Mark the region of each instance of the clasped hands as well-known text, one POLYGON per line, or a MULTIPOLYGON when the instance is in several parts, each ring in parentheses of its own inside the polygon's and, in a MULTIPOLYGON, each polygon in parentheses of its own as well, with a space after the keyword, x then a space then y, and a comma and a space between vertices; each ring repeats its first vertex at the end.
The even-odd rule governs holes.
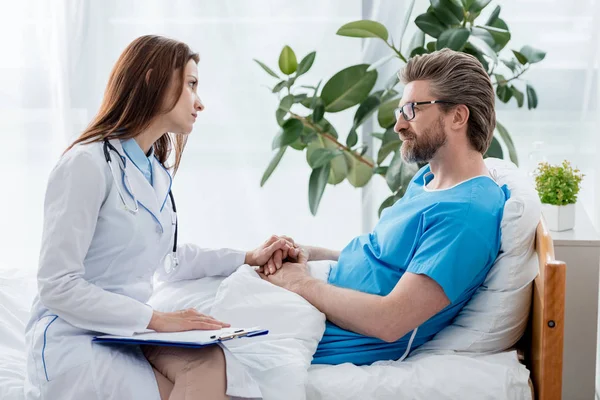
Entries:
POLYGON ((307 263, 309 258, 309 252, 307 248, 297 244, 290 237, 273 235, 264 243, 256 249, 252 251, 248 264, 258 266, 257 271, 261 278, 283 288, 296 292, 297 290, 309 276, 307 263))

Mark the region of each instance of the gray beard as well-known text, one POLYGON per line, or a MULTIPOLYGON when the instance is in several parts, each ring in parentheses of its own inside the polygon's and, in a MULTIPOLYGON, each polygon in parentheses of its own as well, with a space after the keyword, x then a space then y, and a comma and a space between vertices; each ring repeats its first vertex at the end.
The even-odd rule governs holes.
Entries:
POLYGON ((410 132, 404 135, 410 139, 403 142, 401 148, 401 155, 404 161, 408 163, 428 163, 435 155, 439 149, 445 145, 447 141, 447 137, 443 129, 441 119, 440 117, 436 125, 424 131, 418 138, 414 133, 410 132))

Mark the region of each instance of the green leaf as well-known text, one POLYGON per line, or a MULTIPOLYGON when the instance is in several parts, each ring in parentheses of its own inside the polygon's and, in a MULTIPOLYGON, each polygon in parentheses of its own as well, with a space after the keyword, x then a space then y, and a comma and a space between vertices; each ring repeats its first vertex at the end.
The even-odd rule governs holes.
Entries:
POLYGON ((354 117, 354 121, 353 125, 355 129, 356 128, 366 121, 377 109, 381 103, 379 97, 371 95, 361 103, 356 112, 354 117))
POLYGON ((294 142, 299 138, 302 133, 304 127, 301 121, 297 119, 289 119, 284 123, 282 127, 282 131, 275 137, 272 144, 272 148, 275 149, 292 144, 294 142))
POLYGON ((517 62, 513 59, 509 60, 500 60, 514 73, 516 73, 517 69, 517 62))
POLYGON ((318 148, 313 151, 309 159, 309 163, 310 167, 314 169, 322 166, 329 163, 332 159, 341 154, 341 151, 336 151, 326 148, 318 148))
POLYGON ((496 83, 499 85, 505 85, 506 83, 506 78, 501 74, 494 74, 494 76, 496 79, 496 83))
POLYGON ((417 164, 409 163, 404 162, 401 157, 400 151, 397 150, 391 162, 386 175, 386 182, 389 188, 394 192, 398 191, 401 187, 405 191, 413 177, 419 168, 417 164))
MULTIPOLYGON (((361 187, 367 184, 373 174, 373 169, 363 162, 359 160, 353 155, 346 152, 344 154, 348 167, 348 173, 347 178, 350 183, 355 187, 361 187)), ((373 161, 367 156, 362 157, 366 159, 371 162, 373 161)))
POLYGON ((315 59, 316 54, 317 53, 313 51, 304 57, 299 64, 297 70, 296 77, 303 75, 305 73, 310 70, 315 59))
POLYGON ((515 50, 512 50, 513 53, 521 65, 524 65, 528 63, 528 60, 526 56, 519 52, 515 50))
POLYGON ((426 48, 430 53, 435 51, 436 49, 436 42, 434 41, 432 41, 427 43, 426 48))
POLYGON ((493 11, 490 15, 485 25, 491 25, 497 20, 501 10, 501 6, 497 5, 493 11))
POLYGON ((504 48, 511 38, 511 35, 509 31, 504 29, 500 29, 495 27, 489 26, 478 26, 476 27, 484 29, 489 32, 493 39, 495 44, 492 48, 497 52, 504 48))
POLYGON ((398 106, 400 98, 396 98, 387 101, 380 106, 378 112, 378 123, 382 128, 387 129, 393 126, 396 122, 394 114, 394 111, 398 106))
POLYGON ((512 92, 517 102, 519 108, 523 106, 524 102, 524 94, 513 85, 511 85, 512 92))
POLYGON ((334 127, 332 126, 330 122, 323 118, 322 120, 317 123, 317 124, 323 131, 328 133, 332 136, 336 138, 338 138, 338 134, 334 127))
POLYGON ((384 136, 384 134, 382 133, 373 133, 370 135, 380 140, 383 140, 384 136))
POLYGON ((378 22, 370 20, 360 20, 344 24, 336 33, 337 35, 349 37, 368 38, 380 38, 387 41, 389 35, 385 26, 378 22))
POLYGON ((330 163, 330 174, 328 180, 328 184, 336 185, 340 183, 347 177, 348 171, 348 167, 345 158, 343 154, 334 158, 330 163))
POLYGON ((518 161, 517 152, 515 146, 509 133, 503 125, 496 121, 496 129, 508 149, 510 160, 518 166, 518 161))
POLYGON ((345 179, 347 175, 348 167, 344 155, 340 151, 336 144, 329 140, 321 137, 317 137, 307 146, 306 158, 310 165, 309 161, 316 150, 325 148, 331 151, 340 154, 330 161, 330 173, 328 181, 329 184, 337 185, 345 179))
POLYGON ((505 85, 499 85, 497 88, 497 95, 500 100, 505 103, 507 103, 511 99, 513 94, 511 89, 509 86, 505 85))
POLYGON ((293 96, 294 98, 294 103, 300 103, 307 98, 308 95, 304 93, 300 93, 302 94, 297 94, 293 96))
POLYGON ((362 102, 367 98, 377 79, 377 71, 371 71, 367 72, 368 64, 362 64, 349 67, 337 73, 325 84, 321 93, 321 98, 323 99, 327 112, 338 112, 344 110, 362 102))
POLYGON ((303 131, 299 141, 301 141, 303 145, 307 145, 319 137, 319 136, 315 130, 311 127, 307 125, 304 125, 303 131))
POLYGON ((350 131, 347 137, 346 142, 347 147, 351 148, 351 147, 355 146, 358 140, 358 136, 356 131, 354 127, 350 130, 350 131))
POLYGON ((256 59, 252 59, 260 66, 270 75, 276 78, 280 79, 280 78, 276 73, 263 63, 260 61, 256 59))
POLYGON ((281 101, 279 105, 278 109, 286 111, 286 113, 289 112, 294 103, 294 95, 286 95, 281 101))
POLYGON ((277 93, 281 91, 285 86, 286 88, 287 81, 280 81, 280 82, 276 84, 272 90, 273 93, 277 93))
POLYGON ((528 109, 534 109, 537 107, 538 101, 536 92, 534 88, 528 84, 526 86, 527 101, 528 105, 528 109))
POLYGON ((374 175, 380 175, 385 176, 389 168, 388 166, 378 166, 374 168, 374 175))
POLYGON ((482 54, 488 57, 496 64, 498 63, 497 55, 495 50, 491 47, 482 39, 475 36, 471 35, 468 40, 471 46, 482 54))
POLYGON ((313 112, 312 117, 313 122, 317 123, 323 119, 325 111, 325 107, 323 103, 322 99, 319 98, 313 112))
POLYGON ((441 34, 446 28, 446 27, 436 16, 433 12, 427 12, 416 17, 415 24, 425 33, 437 39, 441 34))
POLYGON ((394 58, 398 57, 397 56, 396 54, 392 53, 381 58, 375 62, 371 64, 367 70, 367 72, 374 70, 382 66, 394 58))
POLYGON ((398 39, 399 47, 398 45, 398 50, 401 51, 403 40, 404 42, 404 37, 405 33, 410 21, 412 14, 415 2, 415 0, 410 0, 410 3, 404 14, 404 18, 400 31, 398 39))
POLYGON ((439 50, 443 48, 449 48, 453 50, 457 51, 461 50, 466 43, 470 35, 469 29, 463 28, 452 28, 447 30, 442 33, 437 41, 436 45, 436 49, 439 50))
POLYGON ((504 30, 509 31, 509 29, 506 23, 503 19, 499 18, 498 18, 490 25, 493 27, 504 30))
POLYGON ((278 123, 279 126, 283 126, 284 122, 285 124, 285 119, 284 119, 287 113, 288 112, 279 108, 276 111, 276 119, 278 123))
POLYGON ((461 0, 461 2, 465 11, 469 10, 474 1, 475 0, 461 0))
POLYGON ((425 43, 425 34, 422 30, 418 29, 417 29, 413 35, 409 44, 407 51, 408 54, 412 54, 413 51, 418 48, 423 48, 425 43))
POLYGON ((262 188, 280 162, 287 148, 287 146, 282 146, 278 151, 269 164, 262 177, 260 185, 262 188))
POLYGON ((451 0, 431 0, 431 5, 432 5, 434 14, 438 17, 438 19, 444 23, 449 26, 461 24, 464 15, 462 7, 458 5, 451 0))
POLYGON ((302 136, 293 143, 289 146, 296 150, 302 151, 303 150, 307 147, 307 144, 302 140, 302 136))
POLYGON ((317 211, 325 189, 329 175, 330 169, 329 163, 319 168, 314 169, 311 174, 309 181, 309 204, 310 210, 313 216, 316 215, 317 211))
POLYGON ((388 155, 399 150, 400 146, 402 145, 402 141, 399 139, 398 135, 394 133, 395 139, 383 143, 378 152, 377 163, 380 164, 388 157, 388 155))
POLYGON ((536 49, 530 46, 526 45, 527 46, 522 47, 520 51, 521 54, 527 59, 530 64, 536 63, 541 61, 545 58, 546 52, 542 51, 543 50, 536 49))
POLYGON ((465 53, 470 54, 477 58, 479 60, 486 72, 489 71, 489 65, 487 60, 483 56, 482 52, 475 48, 471 43, 467 43, 467 44, 463 50, 465 53))
POLYGON ((487 30, 476 26, 471 29, 471 34, 479 38, 489 45, 490 47, 494 47, 496 44, 495 40, 491 33, 487 30))
POLYGON ((468 10, 469 12, 473 13, 477 13, 484 9, 490 2, 492 0, 474 0, 470 6, 468 10))
POLYGON ((423 47, 418 47, 414 49, 413 49, 410 54, 409 57, 412 58, 418 55, 427 54, 428 52, 428 50, 423 47))
POLYGON ((492 157, 502 159, 504 158, 503 151, 501 146, 497 138, 493 136, 490 146, 487 151, 484 157, 492 157))
POLYGON ((279 61, 279 68, 284 74, 289 75, 295 72, 298 66, 296 56, 292 49, 286 45, 282 50, 280 54, 279 61))

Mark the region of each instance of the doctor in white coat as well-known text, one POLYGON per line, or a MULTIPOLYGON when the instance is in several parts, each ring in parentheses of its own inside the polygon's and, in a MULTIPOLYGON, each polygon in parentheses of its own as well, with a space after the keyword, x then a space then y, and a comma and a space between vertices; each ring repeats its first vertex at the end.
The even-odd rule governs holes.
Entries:
POLYGON ((28 359, 25 392, 27 399, 69 400, 113 399, 142 400, 209 398, 225 398, 225 368, 222 350, 217 346, 201 349, 172 349, 166 352, 134 346, 107 346, 92 342, 93 336, 100 334, 130 335, 149 329, 164 332, 221 328, 229 325, 192 310, 169 313, 156 312, 147 303, 153 290, 152 279, 156 272, 162 280, 191 279, 232 273, 241 264, 264 266, 278 249, 291 256, 298 252, 288 240, 274 236, 252 252, 227 249, 211 250, 192 245, 176 245, 177 216, 167 159, 174 152, 173 173, 177 170, 185 143, 199 111, 204 109, 196 92, 198 56, 183 43, 157 36, 142 36, 126 48, 112 71, 100 111, 86 130, 63 155, 50 175, 44 206, 44 224, 38 275, 38 291, 26 331, 28 359))

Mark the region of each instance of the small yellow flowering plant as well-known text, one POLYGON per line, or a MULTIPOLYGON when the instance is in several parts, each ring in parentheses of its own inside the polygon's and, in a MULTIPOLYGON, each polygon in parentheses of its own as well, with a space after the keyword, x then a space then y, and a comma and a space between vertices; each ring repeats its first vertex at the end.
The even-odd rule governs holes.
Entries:
POLYGON ((568 161, 564 160, 561 165, 553 166, 546 162, 539 163, 535 173, 536 189, 542 203, 560 206, 576 203, 578 194, 580 190, 580 184, 584 176, 579 169, 574 169, 568 161))

